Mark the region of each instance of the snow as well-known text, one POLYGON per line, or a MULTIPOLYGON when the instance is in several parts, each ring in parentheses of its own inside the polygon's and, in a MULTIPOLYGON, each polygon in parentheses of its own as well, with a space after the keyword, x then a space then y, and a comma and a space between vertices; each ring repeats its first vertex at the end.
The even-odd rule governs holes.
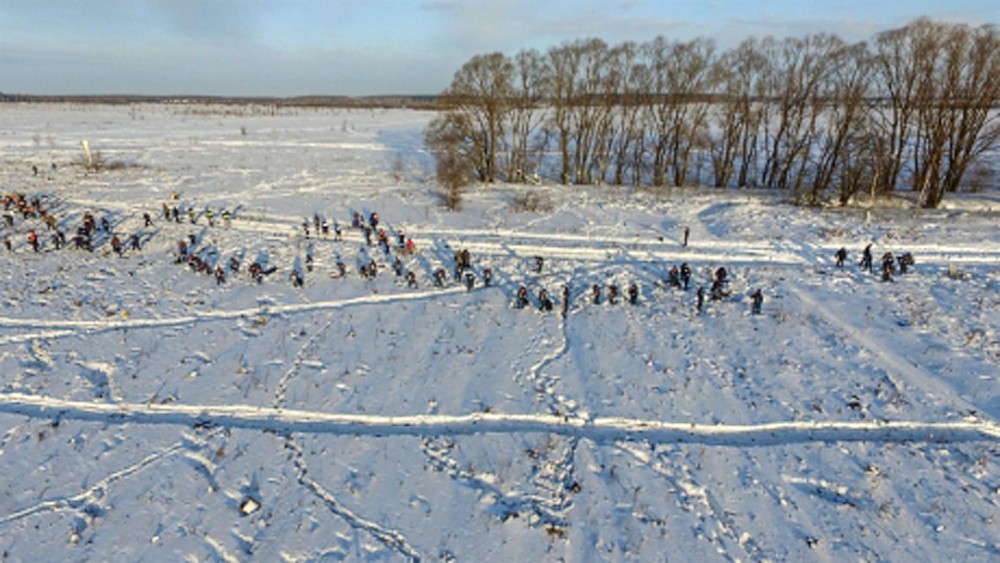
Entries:
POLYGON ((917 211, 892 206, 818 210, 787 206, 775 192, 539 186, 477 186, 459 212, 446 212, 436 200, 431 161, 420 145, 430 113, 400 110, 284 109, 260 106, 0 104, 0 183, 3 191, 39 195, 70 237, 86 212, 109 219, 118 235, 140 234, 143 249, 115 256, 106 233, 97 234, 94 252, 53 248, 42 221, 15 216, 0 302, 0 534, 9 560, 557 560, 825 560, 994 560, 1000 557, 1000 207, 996 193, 954 196, 943 210, 917 211), (349 225, 355 209, 413 237, 419 252, 400 259, 418 278, 416 289, 394 275, 390 259, 349 225), (912 251, 915 269, 887 284, 853 265, 868 242, 876 253, 912 251), (191 234, 201 257, 224 265, 235 254, 243 267, 221 284, 174 261, 178 242, 191 234), (443 289, 430 283, 436 268, 452 272, 454 252, 469 249, 478 286, 470 292, 451 278, 443 289), (694 309, 694 293, 720 265, 729 269, 731 297, 694 309), (590 286, 639 284, 638 304, 591 304, 590 286), (522 283, 534 297, 544 287, 557 303, 550 314, 511 306, 522 283), (86 174, 80 166, 82 140, 124 168, 86 174), (554 203, 546 212, 515 212, 516 194, 538 189, 554 203), (345 227, 343 242, 302 230, 316 213, 345 227), (667 269, 688 262, 695 276, 689 291, 664 286, 667 269), (287 280, 311 252, 316 264, 299 289, 287 280), (245 270, 255 258, 277 269, 258 285, 245 270), (376 279, 362 280, 357 269, 373 257, 381 266, 376 279), (764 290, 763 315, 750 315, 750 292, 764 290), (182 223, 162 220, 162 203, 182 208, 182 223), (843 245, 850 251, 848 268, 835 268, 833 253, 843 245), (572 288, 567 316, 560 315, 562 285, 572 288), (34 254, 25 237, 35 228, 43 250, 34 254), (337 258, 347 265, 346 278, 333 277, 337 258), (494 285, 482 287, 482 270, 494 271, 494 285), (234 212, 229 228, 219 218, 222 208, 234 212), (682 227, 692 229, 688 247, 680 242, 682 227))

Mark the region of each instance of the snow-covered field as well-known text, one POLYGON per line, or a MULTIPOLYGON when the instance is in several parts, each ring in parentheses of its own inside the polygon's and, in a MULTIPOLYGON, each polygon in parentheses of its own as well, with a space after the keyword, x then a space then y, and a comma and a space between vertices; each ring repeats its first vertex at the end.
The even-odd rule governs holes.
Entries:
POLYGON ((544 560, 998 560, 1000 546, 1000 197, 957 198, 946 210, 808 210, 782 205, 774 194, 680 190, 627 192, 614 188, 539 187, 552 206, 536 212, 515 211, 514 200, 528 188, 501 186, 475 190, 455 214, 439 207, 421 138, 430 114, 410 111, 278 110, 218 106, 96 106, 0 105, 0 189, 38 198, 71 238, 86 212, 107 220, 123 241, 137 233, 144 247, 115 256, 107 231, 96 234, 94 251, 55 249, 42 221, 11 212, 0 308, 0 560, 398 560, 521 561, 544 560), (389 258, 350 226, 351 212, 378 213, 393 235, 400 228, 416 242, 417 254, 400 257, 416 288, 394 273, 389 258), (916 269, 888 284, 854 266, 868 242, 876 253, 912 251, 916 269), (222 284, 175 261, 179 241, 194 235, 196 253, 214 266, 237 256, 242 268, 222 284), (430 278, 439 267, 452 272, 455 250, 469 249, 478 282, 471 292, 453 278, 441 289, 430 278), (720 265, 730 270, 730 297, 695 310, 695 292, 720 265), (591 304, 589 287, 637 283, 638 303, 591 304), (83 174, 81 139, 122 169, 83 174), (686 261, 694 273, 689 291, 664 286, 669 268, 686 261), (315 232, 314 213, 343 226, 343 241, 315 232), (315 266, 299 289, 287 277, 312 254, 315 266), (245 269, 254 259, 277 270, 256 284, 245 269), (535 296, 543 287, 555 298, 555 311, 538 312, 535 296), (376 279, 361 279, 357 269, 373 257, 380 266, 376 279), (531 308, 511 307, 522 283, 532 296, 531 308), (749 293, 763 289, 763 313, 751 316, 749 293), (162 204, 181 209, 181 223, 163 220, 162 204), (835 268, 833 253, 846 245, 849 268, 835 268), (31 228, 40 235, 41 252, 33 252, 25 237, 31 228), (560 315, 565 284, 571 288, 566 317, 560 315), (495 273, 492 287, 481 286, 486 267, 495 273), (334 277, 338 258, 346 264, 347 277, 334 277), (679 243, 683 226, 691 227, 690 245, 679 243), (229 228, 220 219, 223 208, 234 213, 229 228))

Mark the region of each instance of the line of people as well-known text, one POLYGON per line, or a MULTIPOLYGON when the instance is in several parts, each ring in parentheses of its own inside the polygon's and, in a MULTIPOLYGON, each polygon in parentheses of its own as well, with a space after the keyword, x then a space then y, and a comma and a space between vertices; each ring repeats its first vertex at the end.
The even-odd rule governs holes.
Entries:
MULTIPOLYGON (((892 282, 897 271, 901 274, 907 274, 911 268, 916 264, 913 255, 909 251, 901 253, 898 257, 894 256, 892 252, 888 251, 882 255, 880 272, 882 281, 887 282, 892 282)), ((874 272, 872 246, 870 242, 863 250, 861 259, 858 264, 861 269, 873 274, 874 272)), ((842 247, 835 253, 836 266, 840 268, 844 267, 848 254, 846 248, 842 247)))

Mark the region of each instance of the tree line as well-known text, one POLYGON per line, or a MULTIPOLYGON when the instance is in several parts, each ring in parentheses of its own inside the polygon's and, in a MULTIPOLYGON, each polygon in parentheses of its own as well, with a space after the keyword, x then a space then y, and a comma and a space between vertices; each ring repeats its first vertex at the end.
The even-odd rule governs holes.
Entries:
POLYGON ((529 48, 512 56, 496 53, 474 56, 457 71, 450 85, 436 100, 437 115, 425 132, 426 144, 436 158, 438 178, 451 205, 459 202, 463 188, 473 182, 525 182, 542 176, 565 184, 608 184, 624 186, 668 186, 763 187, 787 190, 803 203, 834 201, 844 205, 859 194, 878 196, 904 190, 915 191, 919 207, 937 208, 945 194, 987 181, 994 172, 986 156, 1000 138, 1000 120, 995 108, 1000 97, 1000 36, 993 25, 975 27, 921 20, 879 34, 870 41, 852 44, 828 33, 795 38, 749 38, 731 50, 719 52, 711 40, 673 41, 660 37, 645 43, 626 42, 612 46, 596 38, 568 42, 543 52, 529 48))

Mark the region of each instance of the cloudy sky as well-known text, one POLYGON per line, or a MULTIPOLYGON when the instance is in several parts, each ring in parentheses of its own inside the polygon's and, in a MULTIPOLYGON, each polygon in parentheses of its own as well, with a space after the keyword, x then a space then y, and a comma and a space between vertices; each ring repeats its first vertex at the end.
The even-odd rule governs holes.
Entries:
POLYGON ((598 37, 612 44, 625 40, 644 41, 660 35, 673 39, 712 38, 724 49, 749 36, 800 36, 819 31, 833 32, 850 41, 867 40, 880 31, 897 27, 923 15, 942 21, 976 24, 1000 23, 1000 0, 361 0, 0 0, 0 92, 47 94, 125 94, 310 95, 434 94, 445 88, 456 70, 473 55, 499 51, 511 54, 527 46, 543 50, 569 40, 598 37))

